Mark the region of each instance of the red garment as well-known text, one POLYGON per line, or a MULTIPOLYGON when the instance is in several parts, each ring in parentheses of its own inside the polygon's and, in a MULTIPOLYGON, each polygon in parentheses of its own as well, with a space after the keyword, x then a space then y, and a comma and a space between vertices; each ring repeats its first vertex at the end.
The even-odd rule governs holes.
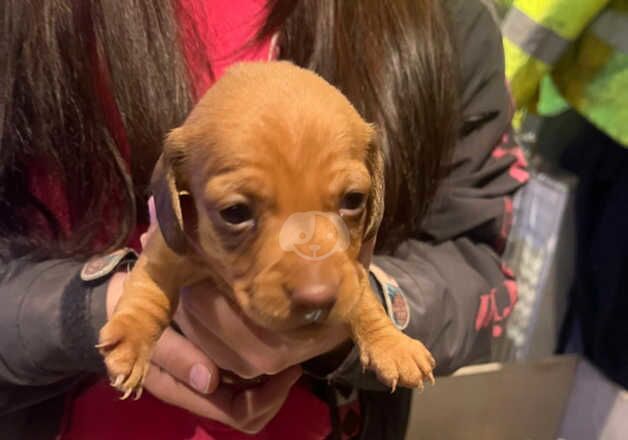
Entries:
POLYGON ((195 83, 197 97, 201 97, 214 81, 222 76, 226 68, 239 61, 265 61, 275 57, 275 53, 271 49, 271 39, 253 44, 254 38, 265 20, 265 8, 266 0, 179 0, 179 19, 182 23, 182 30, 184 38, 184 49, 195 83), (205 62, 209 60, 213 74, 207 70, 205 62))
POLYGON ((80 393, 71 404, 68 417, 60 440, 136 440, 140 439, 163 440, 278 440, 286 439, 319 440, 326 438, 330 431, 329 412, 327 405, 312 394, 304 385, 298 384, 293 387, 286 402, 278 414, 266 426, 261 432, 255 435, 248 435, 229 428, 217 422, 198 417, 182 409, 166 404, 146 392, 138 401, 129 400, 121 401, 119 393, 106 382, 101 381, 80 393))
MULTIPOLYGON (((119 394, 103 381, 85 389, 69 403, 60 438, 64 440, 88 439, 92 440, 105 439, 128 440, 145 439, 244 440, 248 439, 271 440, 293 439, 314 440, 324 439, 330 432, 329 408, 302 384, 295 385, 291 391, 286 402, 274 419, 258 435, 246 435, 218 423, 193 415, 185 410, 165 404, 146 392, 139 401, 119 401, 119 394)), ((275 56, 270 40, 254 45, 246 45, 256 33, 264 19, 265 0, 180 0, 178 14, 185 40, 185 52, 194 78, 197 96, 201 96, 231 63, 243 60, 267 60, 275 56), (204 57, 210 61, 214 77, 205 68, 204 57), (193 38, 200 38, 205 42, 200 45, 193 38), (199 47, 205 52, 199 54, 199 47)), ((111 95, 105 90, 102 95, 103 104, 110 108, 108 122, 109 129, 115 132, 114 136, 124 158, 128 160, 130 149, 124 135, 120 117, 111 95)), ((52 203, 63 211, 67 208, 57 201, 55 192, 51 192, 52 203)))

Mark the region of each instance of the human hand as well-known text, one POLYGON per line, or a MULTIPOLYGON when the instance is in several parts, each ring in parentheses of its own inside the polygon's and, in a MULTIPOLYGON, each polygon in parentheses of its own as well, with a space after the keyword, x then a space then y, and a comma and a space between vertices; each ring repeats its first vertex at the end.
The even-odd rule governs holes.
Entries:
MULTIPOLYGON (((216 364, 190 341, 170 328, 167 328, 156 344, 148 373, 143 386, 156 397, 168 403, 185 409, 197 415, 221 422, 241 431, 251 433, 258 432, 272 419, 285 401, 292 386, 301 375, 301 369, 297 367, 289 368, 267 378, 262 384, 245 389, 240 389, 220 384, 220 375, 216 364)), ((112 278, 108 286, 107 305, 108 316, 112 315, 115 305, 121 294, 126 273, 117 273, 112 278)))
MULTIPOLYGON (((248 432, 259 430, 275 415, 287 397, 290 388, 301 374, 300 368, 294 366, 315 357, 327 353, 349 340, 348 330, 343 326, 323 328, 316 338, 306 341, 300 337, 287 333, 279 335, 261 328, 243 316, 238 306, 208 283, 200 283, 183 291, 180 300, 180 306, 175 318, 186 337, 180 335, 168 327, 157 344, 145 385, 152 394, 169 403, 248 432), (263 375, 272 375, 260 385, 240 391, 225 385, 220 385, 218 368, 230 371, 243 378, 253 378, 263 375)), ((373 238, 362 246, 359 259, 366 268, 370 263, 375 242, 373 238)), ((154 204, 152 197, 149 201, 151 225, 147 233, 140 238, 143 246, 157 227, 154 204)))
MULTIPOLYGON (((229 371, 245 379, 255 378, 262 375, 272 375, 290 367, 331 352, 340 347, 343 347, 332 356, 326 356, 315 364, 322 370, 334 369, 352 347, 344 343, 350 342, 350 335, 347 327, 340 325, 321 327, 316 336, 305 341, 299 332, 289 332, 275 333, 260 327, 247 318, 233 301, 209 283, 203 282, 182 290, 180 297, 180 306, 174 318, 185 335, 206 353, 211 353, 212 358, 219 368, 229 371)), ((363 244, 359 257, 360 262, 367 268, 370 263, 375 243, 375 238, 363 244)))
MULTIPOLYGON (((263 375, 271 375, 333 350, 349 339, 349 332, 343 325, 323 327, 315 339, 304 341, 302 337, 289 333, 277 334, 259 327, 244 316, 236 304, 208 283, 200 283, 182 291, 180 298, 180 306, 174 318, 186 336, 205 352, 211 354, 212 359, 221 369, 230 371, 243 378, 253 378, 263 375)), ((374 237, 363 245, 358 258, 365 268, 369 267, 375 243, 374 237)), ((151 226, 149 233, 157 227, 154 204, 152 198, 148 201, 151 218, 151 226)), ((143 244, 147 238, 148 233, 142 236, 143 244)))
MULTIPOLYGON (((301 375, 301 369, 297 367, 289 368, 269 378, 257 386, 243 389, 220 385, 220 374, 215 363, 186 338, 168 327, 156 344, 151 363, 144 385, 153 395, 166 402, 207 418, 218 421, 244 432, 257 432, 272 419, 287 397, 290 389, 301 375)), ((109 284, 107 294, 107 316, 111 316, 118 300, 122 293, 126 273, 118 273, 113 276, 109 284)), ((143 246, 157 227, 155 219, 154 204, 151 198, 149 202, 149 209, 151 216, 151 227, 140 239, 143 246)))
POLYGON ((275 333, 260 327, 248 319, 233 301, 209 283, 202 282, 181 291, 180 306, 175 316, 175 320, 186 336, 206 353, 210 353, 214 362, 222 369, 227 370, 245 379, 249 379, 264 375, 272 375, 324 353, 331 351, 349 338, 348 329, 342 325, 322 327, 315 337, 304 339, 300 334, 289 332, 275 333))

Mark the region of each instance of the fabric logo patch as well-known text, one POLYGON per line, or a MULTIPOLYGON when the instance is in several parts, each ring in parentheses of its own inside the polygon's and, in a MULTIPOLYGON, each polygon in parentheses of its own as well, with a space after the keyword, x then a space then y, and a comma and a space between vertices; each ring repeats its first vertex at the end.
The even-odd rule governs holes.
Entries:
POLYGON ((403 330, 408 326, 410 318, 409 307, 405 296, 398 287, 388 284, 384 286, 385 294, 385 298, 388 306, 389 314, 394 324, 399 330, 403 330))
POLYGON ((137 260, 137 254, 132 248, 124 248, 105 255, 92 257, 84 265, 80 273, 80 276, 83 281, 93 281, 108 275, 117 267, 119 263, 126 259, 137 260))
POLYGON ((409 325, 410 319, 410 310, 408 302, 401 289, 395 279, 391 277, 376 265, 371 263, 370 270, 381 285, 383 290, 386 309, 390 318, 396 327, 400 330, 404 330, 409 325))

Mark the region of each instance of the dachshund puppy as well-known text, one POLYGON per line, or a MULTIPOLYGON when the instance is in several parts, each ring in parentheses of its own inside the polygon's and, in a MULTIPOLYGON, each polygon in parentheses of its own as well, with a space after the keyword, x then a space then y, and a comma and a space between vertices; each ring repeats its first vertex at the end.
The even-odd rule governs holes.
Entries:
POLYGON ((101 329, 99 345, 114 386, 128 396, 135 391, 139 397, 154 345, 177 308, 179 289, 207 278, 234 299, 251 321, 276 332, 289 331, 311 338, 323 325, 345 323, 361 353, 362 365, 375 371, 387 386, 422 387, 424 379, 433 380, 434 359, 424 345, 396 329, 370 286, 367 272, 357 259, 363 243, 374 238, 383 212, 383 160, 372 126, 365 122, 342 94, 316 74, 286 62, 263 63, 242 63, 231 68, 204 96, 181 127, 174 129, 167 137, 162 155, 154 172, 152 186, 159 226, 126 279, 123 293, 109 322, 101 329))

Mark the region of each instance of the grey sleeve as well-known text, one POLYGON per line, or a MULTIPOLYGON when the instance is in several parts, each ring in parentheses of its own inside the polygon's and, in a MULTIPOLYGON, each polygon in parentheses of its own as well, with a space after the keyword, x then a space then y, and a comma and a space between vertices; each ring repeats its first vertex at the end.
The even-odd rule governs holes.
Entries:
POLYGON ((79 275, 83 263, 66 260, 53 260, 42 262, 31 262, 24 260, 16 260, 7 264, 3 269, 0 281, 0 415, 21 407, 28 406, 29 402, 35 403, 55 394, 56 389, 62 390, 79 375, 88 372, 104 372, 104 367, 96 348, 98 331, 106 319, 106 292, 108 276, 89 282, 82 281, 79 275))
MULTIPOLYGON (((514 145, 510 133, 511 107, 505 80, 501 40, 498 28, 489 12, 478 1, 449 1, 461 51, 463 90, 462 97, 466 130, 458 143, 453 160, 453 171, 441 185, 438 196, 424 225, 425 240, 408 239, 391 255, 376 255, 373 262, 397 282, 408 306, 409 322, 403 331, 410 336, 421 340, 432 352, 437 362, 436 374, 449 374, 464 365, 490 359, 491 338, 500 334, 502 320, 508 316, 516 300, 516 285, 510 271, 502 264, 500 257, 511 223, 511 197, 527 178, 526 164, 521 149, 514 145)), ((347 382, 359 388, 382 389, 373 374, 363 374, 355 347, 338 369, 326 377, 330 380, 347 382)), ((387 310, 394 319, 394 310, 387 310)))

